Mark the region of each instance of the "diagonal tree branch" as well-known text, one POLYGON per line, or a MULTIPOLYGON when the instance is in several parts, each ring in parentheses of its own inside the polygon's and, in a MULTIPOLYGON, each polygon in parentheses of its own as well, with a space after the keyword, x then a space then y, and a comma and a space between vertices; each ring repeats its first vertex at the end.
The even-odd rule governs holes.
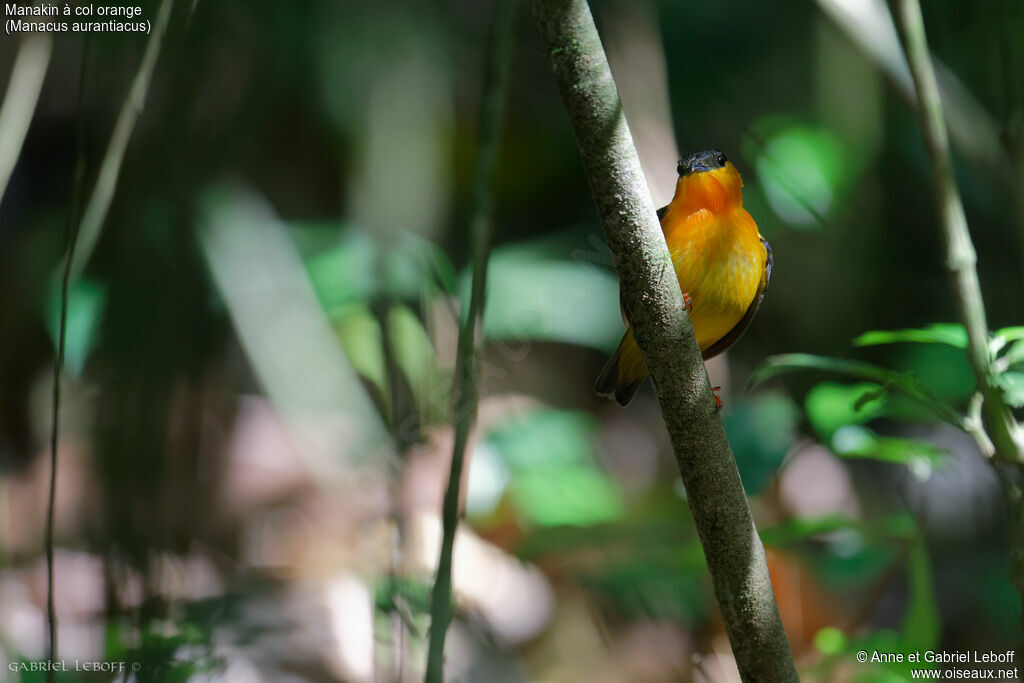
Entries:
POLYGON ((501 123, 505 103, 516 6, 515 0, 494 0, 483 84, 476 157, 471 199, 470 237, 472 242, 472 283, 469 303, 459 331, 456 361, 456 378, 453 390, 452 408, 455 437, 450 472, 442 509, 443 535, 437 574, 431 598, 431 624, 425 680, 429 683, 443 682, 444 648, 447 629, 452 617, 452 559, 458 519, 459 491, 469 433, 476 417, 478 398, 476 388, 477 327, 482 320, 491 229, 492 187, 499 147, 501 123))
POLYGON ((532 0, 532 9, 554 70, 555 78, 575 132, 585 171, 621 281, 624 303, 643 352, 666 423, 713 580, 716 596, 743 681, 798 681, 796 670, 774 597, 760 539, 756 531, 726 433, 714 407, 711 388, 662 233, 660 229, 606 57, 586 0, 532 0))
POLYGON ((930 160, 946 265, 954 291, 954 300, 968 336, 967 354, 983 400, 981 411, 985 429, 992 442, 997 456, 1010 462, 1024 463, 1024 437, 994 380, 988 343, 988 330, 984 305, 976 268, 976 255, 969 231, 961 198, 954 178, 947 130, 937 82, 927 43, 919 0, 893 0, 892 4, 895 23, 907 58, 917 95, 918 111, 924 139, 930 160))

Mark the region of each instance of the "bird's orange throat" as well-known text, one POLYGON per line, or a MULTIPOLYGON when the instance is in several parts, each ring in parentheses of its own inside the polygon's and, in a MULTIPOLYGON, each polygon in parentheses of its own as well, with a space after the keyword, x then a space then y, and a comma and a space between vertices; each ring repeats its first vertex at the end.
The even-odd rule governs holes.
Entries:
POLYGON ((719 215, 733 208, 742 206, 742 180, 738 172, 730 161, 722 169, 700 172, 680 177, 677 182, 675 194, 671 204, 673 208, 681 209, 687 214, 705 209, 719 215))

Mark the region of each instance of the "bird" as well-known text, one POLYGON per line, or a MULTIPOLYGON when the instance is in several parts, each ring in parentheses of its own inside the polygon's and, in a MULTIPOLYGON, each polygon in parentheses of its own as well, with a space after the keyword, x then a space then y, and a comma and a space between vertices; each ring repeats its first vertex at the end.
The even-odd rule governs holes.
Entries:
MULTIPOLYGON (((771 247, 761 235, 753 218, 743 207, 741 174, 721 150, 708 148, 682 156, 677 165, 678 178, 671 202, 657 212, 703 359, 708 360, 732 346, 749 327, 763 299, 772 275, 773 259, 771 247)), ((606 363, 596 382, 595 391, 625 407, 632 399, 649 372, 624 312, 627 329, 617 349, 606 363)), ((715 392, 716 408, 722 408, 721 400, 715 392)))

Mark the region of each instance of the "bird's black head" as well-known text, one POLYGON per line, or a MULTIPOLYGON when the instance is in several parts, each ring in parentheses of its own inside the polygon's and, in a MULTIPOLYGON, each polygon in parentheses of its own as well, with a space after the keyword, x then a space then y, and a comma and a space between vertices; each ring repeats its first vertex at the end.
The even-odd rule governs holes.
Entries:
POLYGON ((715 170, 723 168, 726 164, 728 160, 724 153, 714 148, 710 148, 684 155, 680 159, 677 167, 677 171, 680 176, 686 176, 690 174, 715 170))

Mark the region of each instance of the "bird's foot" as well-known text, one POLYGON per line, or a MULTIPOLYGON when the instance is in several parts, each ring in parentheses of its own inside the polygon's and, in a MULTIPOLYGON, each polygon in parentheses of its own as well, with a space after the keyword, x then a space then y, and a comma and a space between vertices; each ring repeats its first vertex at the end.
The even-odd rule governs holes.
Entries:
POLYGON ((692 298, 689 294, 684 292, 683 294, 684 308, 688 313, 691 312, 693 307, 692 298))
POLYGON ((716 412, 721 410, 724 404, 718 393, 721 389, 721 386, 712 387, 713 395, 715 402, 715 408, 716 412))

